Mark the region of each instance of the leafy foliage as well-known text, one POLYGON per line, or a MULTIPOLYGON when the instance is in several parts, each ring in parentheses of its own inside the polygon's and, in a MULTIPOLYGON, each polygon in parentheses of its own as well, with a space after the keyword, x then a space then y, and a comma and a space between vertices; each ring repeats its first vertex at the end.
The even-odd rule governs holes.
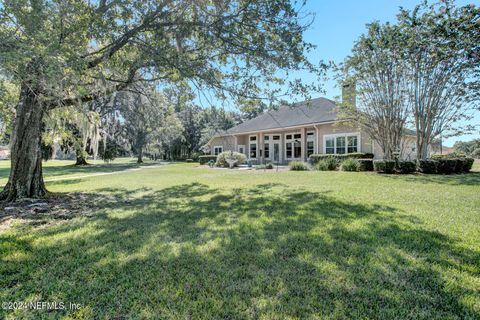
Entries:
POLYGON ((290 160, 289 165, 290 170, 295 171, 306 171, 308 170, 308 166, 305 162, 301 161, 291 161, 290 160))
POLYGON ((235 167, 246 162, 246 157, 244 154, 236 152, 230 151, 226 151, 219 154, 218 155, 216 159, 216 166, 221 167, 230 167, 230 162, 233 164, 231 165, 235 167))
POLYGON ((342 171, 359 171, 360 165, 358 160, 353 158, 348 158, 344 160, 343 160, 340 166, 342 171))

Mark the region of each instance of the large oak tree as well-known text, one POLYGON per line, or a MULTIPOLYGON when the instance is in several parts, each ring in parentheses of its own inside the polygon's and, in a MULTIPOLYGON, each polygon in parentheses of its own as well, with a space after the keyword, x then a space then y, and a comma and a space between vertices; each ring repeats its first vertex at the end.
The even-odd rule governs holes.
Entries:
MULTIPOLYGON (((304 41, 302 35, 308 23, 300 11, 301 6, 288 0, 100 0, 96 1, 78 0, 1 0, 0 6, 0 73, 20 87, 11 143, 11 170, 8 182, 0 196, 9 201, 24 197, 44 197, 46 191, 42 176, 40 141, 43 117, 47 110, 59 107, 84 103, 123 89, 135 80, 158 81, 187 81, 193 86, 224 96, 241 97, 247 99, 272 98, 271 93, 278 94, 278 84, 284 83, 287 77, 279 77, 279 70, 317 70, 305 57, 305 52, 312 46, 304 41), (269 83, 277 84, 273 88, 269 83)), ((292 88, 299 89, 298 82, 292 81, 292 88)))

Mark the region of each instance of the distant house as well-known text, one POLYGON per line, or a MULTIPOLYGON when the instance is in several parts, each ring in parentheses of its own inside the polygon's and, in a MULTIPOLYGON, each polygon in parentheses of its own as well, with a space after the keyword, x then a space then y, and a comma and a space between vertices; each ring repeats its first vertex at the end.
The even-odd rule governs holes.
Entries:
MULTIPOLYGON (((336 105, 334 101, 322 97, 298 103, 293 106, 283 106, 276 110, 266 112, 253 119, 249 120, 215 136, 209 142, 207 146, 211 153, 215 155, 224 151, 236 151, 244 154, 251 159, 255 159, 261 163, 265 162, 284 163, 294 160, 306 161, 311 154, 341 154, 358 152, 373 153, 376 158, 383 158, 381 148, 360 128, 350 126, 339 120, 336 110, 336 105)), ((402 158, 412 159, 416 157, 414 136, 407 135, 403 142, 402 158)))

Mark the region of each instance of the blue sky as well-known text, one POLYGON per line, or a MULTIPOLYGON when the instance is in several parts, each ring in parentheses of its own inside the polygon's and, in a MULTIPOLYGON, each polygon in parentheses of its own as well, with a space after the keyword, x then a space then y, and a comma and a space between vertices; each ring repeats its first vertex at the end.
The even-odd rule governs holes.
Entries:
MULTIPOLYGON (((315 44, 317 47, 309 56, 312 62, 317 62, 321 59, 326 60, 332 60, 336 62, 341 62, 349 53, 355 41, 360 35, 366 31, 365 24, 375 20, 383 22, 389 21, 394 22, 400 6, 411 9, 421 0, 309 0, 305 9, 306 11, 315 13, 315 19, 313 24, 309 30, 305 33, 305 39, 309 42, 315 44)), ((326 90, 325 97, 332 98, 338 96, 340 92, 334 80, 330 80, 325 83, 324 89, 326 90)), ((451 146, 456 140, 470 140, 474 138, 480 138, 480 132, 475 133, 477 134, 451 138, 444 141, 444 145, 451 146)), ((473 3, 478 6, 480 2, 479 0, 458 0, 457 4, 462 5, 473 3)), ((474 124, 480 124, 480 115, 478 112, 472 122, 474 124)), ((306 74, 304 79, 313 80, 306 74)))

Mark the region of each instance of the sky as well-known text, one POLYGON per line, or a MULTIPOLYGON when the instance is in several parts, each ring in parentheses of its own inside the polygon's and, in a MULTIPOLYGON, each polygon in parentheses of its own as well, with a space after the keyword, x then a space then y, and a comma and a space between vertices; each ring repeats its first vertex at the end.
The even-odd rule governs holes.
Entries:
MULTIPOLYGON (((310 61, 317 62, 320 60, 333 61, 338 63, 343 61, 349 53, 357 38, 366 31, 365 25, 370 22, 377 20, 381 22, 394 22, 400 6, 411 10, 421 0, 309 0, 304 10, 315 14, 315 19, 310 29, 304 34, 305 40, 317 46, 318 47, 309 54, 310 61)), ((325 97, 333 99, 340 94, 340 90, 336 86, 335 80, 329 80, 324 83, 325 97)), ((477 131, 476 134, 450 138, 444 140, 444 145, 448 146, 452 146, 454 142, 459 140, 466 141, 476 138, 480 138, 480 132, 477 131)), ((480 6, 480 0, 457 0, 458 5, 474 4, 480 6)), ((480 113, 477 112, 474 119, 470 122, 473 124, 480 124, 480 113)), ((306 73, 303 78, 306 80, 314 80, 306 73)))

